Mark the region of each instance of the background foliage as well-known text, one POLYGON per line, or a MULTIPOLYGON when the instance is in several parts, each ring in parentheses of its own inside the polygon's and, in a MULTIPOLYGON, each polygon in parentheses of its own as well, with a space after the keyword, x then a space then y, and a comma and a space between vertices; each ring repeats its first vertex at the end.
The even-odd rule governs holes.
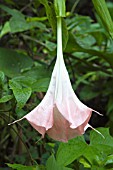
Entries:
POLYGON ((63 22, 63 43, 65 63, 69 72, 71 81, 74 89, 79 97, 84 103, 103 114, 105 115, 101 117, 96 114, 93 115, 90 122, 93 127, 102 127, 97 129, 103 134, 104 138, 94 131, 90 130, 83 136, 71 140, 67 143, 62 143, 52 140, 47 136, 42 140, 40 140, 40 135, 25 121, 8 127, 8 123, 25 115, 36 106, 43 98, 48 87, 52 70, 56 59, 56 20, 52 2, 47 3, 46 0, 22 1, 5 0, 0 2, 0 57, 0 128, 1 132, 0 137, 0 169, 6 170, 10 168, 20 170, 72 170, 70 169, 79 170, 90 169, 94 170, 113 169, 113 86, 113 6, 113 2, 101 0, 84 1, 76 0, 66 1, 67 9, 67 16, 63 22))

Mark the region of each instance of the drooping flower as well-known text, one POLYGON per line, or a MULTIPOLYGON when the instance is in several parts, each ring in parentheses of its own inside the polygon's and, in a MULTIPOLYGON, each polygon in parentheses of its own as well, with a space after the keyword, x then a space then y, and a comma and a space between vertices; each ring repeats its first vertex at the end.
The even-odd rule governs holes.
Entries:
MULTIPOLYGON (((90 126, 88 123, 92 114, 93 109, 90 108, 83 104, 77 97, 72 88, 68 73, 64 62, 62 48, 62 35, 61 20, 59 17, 57 20, 57 58, 53 71, 49 87, 47 92, 44 98, 39 105, 21 119, 19 121, 25 118, 26 118, 33 127, 44 137, 45 133, 46 133, 52 138, 59 141, 66 142, 70 139, 80 135, 84 134, 85 130, 90 126)), ((13 123, 17 122, 17 121, 13 122, 13 123)))

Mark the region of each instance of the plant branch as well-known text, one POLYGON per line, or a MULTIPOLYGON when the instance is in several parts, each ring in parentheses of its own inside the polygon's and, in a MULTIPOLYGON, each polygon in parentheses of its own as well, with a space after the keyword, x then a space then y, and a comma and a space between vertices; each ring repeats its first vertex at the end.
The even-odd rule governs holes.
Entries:
MULTIPOLYGON (((35 161, 36 164, 36 161, 32 158, 31 153, 30 153, 28 148, 24 141, 23 140, 20 135, 13 127, 14 126, 10 126, 20 139, 24 145, 28 154, 31 161, 32 166, 35 161)), ((4 117, 0 115, 0 116, 8 125, 8 122, 4 117)))

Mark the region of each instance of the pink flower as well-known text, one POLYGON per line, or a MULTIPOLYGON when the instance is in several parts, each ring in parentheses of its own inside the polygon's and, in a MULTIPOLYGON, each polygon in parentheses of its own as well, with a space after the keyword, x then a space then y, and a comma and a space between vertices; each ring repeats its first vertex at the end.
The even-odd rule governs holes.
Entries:
POLYGON ((52 138, 59 141, 66 142, 70 139, 83 134, 89 125, 88 123, 92 113, 93 109, 90 108, 85 105, 78 99, 73 90, 71 84, 69 77, 64 61, 62 51, 61 27, 59 26, 57 32, 58 30, 58 40, 57 45, 58 43, 57 54, 57 58, 55 66, 52 75, 49 87, 47 92, 44 98, 40 104, 34 109, 21 119, 26 118, 33 127, 34 128, 44 137, 45 133, 46 133, 52 138))
POLYGON ((52 138, 56 140, 65 142, 72 138, 73 138, 84 133, 84 130, 87 125, 89 120, 91 116, 92 110, 79 101, 72 88, 71 85, 69 78, 68 73, 65 66, 63 61, 62 66, 63 67, 59 67, 57 66, 57 62, 53 71, 51 80, 48 91, 47 92, 44 98, 40 104, 33 110, 28 114, 25 117, 34 128, 44 137, 45 133, 46 133, 52 138))

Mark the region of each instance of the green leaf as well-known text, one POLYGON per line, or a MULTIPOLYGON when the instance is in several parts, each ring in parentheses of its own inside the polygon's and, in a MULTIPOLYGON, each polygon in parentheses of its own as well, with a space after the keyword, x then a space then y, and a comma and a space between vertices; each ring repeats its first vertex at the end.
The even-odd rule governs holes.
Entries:
POLYGON ((17 17, 12 17, 10 20, 9 25, 10 23, 10 30, 12 33, 21 32, 35 28, 36 28, 36 27, 41 29, 42 30, 47 30, 46 26, 40 22, 36 21, 38 22, 33 21, 29 22, 26 22, 25 18, 19 18, 21 17, 15 18, 17 17))
POLYGON ((91 48, 87 48, 80 44, 80 42, 78 42, 74 35, 71 33, 69 34, 69 38, 65 51, 63 52, 68 52, 68 53, 72 52, 70 53, 75 52, 81 52, 88 53, 94 56, 97 56, 107 61, 111 66, 113 69, 113 53, 108 53, 104 51, 96 50, 95 50, 90 47, 91 48))
POLYGON ((29 76, 23 76, 25 75, 21 76, 15 77, 12 79, 12 82, 16 82, 17 83, 21 86, 26 87, 31 87, 33 83, 34 84, 36 81, 37 80, 33 77, 31 76, 33 75, 29 76))
POLYGON ((83 154, 85 149, 87 146, 87 144, 85 142, 83 137, 80 136, 76 138, 68 141, 68 143, 61 143, 58 149, 56 157, 57 162, 61 165, 65 165, 64 166, 68 165, 78 158, 83 154))
POLYGON ((113 137, 111 136, 110 136, 109 132, 109 128, 99 128, 98 131, 106 138, 104 138, 100 135, 96 133, 98 132, 92 131, 91 130, 90 141, 90 145, 92 146, 96 146, 94 147, 102 152, 105 152, 107 154, 111 154, 113 150, 113 137))
POLYGON ((11 32, 10 25, 9 26, 9 21, 7 21, 4 25, 0 33, 0 38, 6 34, 10 32, 11 32))
POLYGON ((21 32, 27 30, 28 30, 28 26, 24 17, 23 18, 19 16, 17 17, 13 17, 11 18, 9 23, 10 27, 12 33, 21 32))
POLYGON ((113 2, 107 2, 107 6, 109 11, 113 21, 113 2))
POLYGON ((64 19, 62 17, 62 41, 63 45, 63 49, 64 51, 67 45, 68 39, 68 32, 66 23, 64 19))
MULTIPOLYGON (((32 92, 46 92, 48 88, 50 80, 50 78, 41 78, 39 77, 38 79, 31 76, 32 77, 28 76, 27 77, 25 76, 21 76, 13 78, 10 82, 10 84, 15 82, 17 87, 18 85, 22 86, 18 88, 25 87, 30 87, 32 90, 32 92)), ((14 87, 14 84, 13 85, 14 87)))
POLYGON ((85 101, 90 100, 98 96, 99 95, 99 91, 98 93, 95 89, 93 89, 91 85, 87 85, 85 86, 81 89, 81 90, 79 94, 80 98, 80 99, 85 101))
POLYGON ((30 97, 32 92, 31 88, 25 88, 21 89, 14 89, 13 92, 15 97, 17 101, 17 107, 22 108, 23 108, 27 101, 30 97))
POLYGON ((90 164, 91 165, 96 165, 101 166, 102 162, 103 164, 104 157, 105 157, 103 153, 102 153, 96 148, 94 147, 96 146, 89 146, 91 145, 87 146, 83 154, 83 155, 85 158, 90 164))
POLYGON ((79 160, 80 163, 84 165, 85 168, 91 168, 91 166, 89 162, 83 157, 82 156, 79 160))
POLYGON ((5 95, 7 96, 2 96, 4 97, 0 98, 0 103, 4 103, 7 102, 13 98, 13 96, 11 95, 5 95))
POLYGON ((14 80, 12 79, 13 80, 9 80, 9 85, 11 89, 17 89, 15 88, 21 89, 22 89, 22 88, 21 84, 20 84, 14 80))
POLYGON ((113 167, 113 154, 111 155, 109 155, 105 161, 105 165, 112 164, 113 167))
POLYGON ((2 84, 4 82, 5 76, 3 72, 1 70, 0 73, 0 84, 2 84))
POLYGON ((76 40, 75 36, 70 32, 69 33, 69 38, 66 48, 64 52, 70 52, 68 53, 72 52, 70 53, 75 52, 84 52, 83 46, 82 48, 76 40))
POLYGON ((48 88, 50 80, 50 73, 48 69, 44 66, 39 66, 35 67, 27 71, 22 73, 21 76, 15 77, 11 80, 14 80, 9 83, 13 82, 17 83, 16 86, 20 85, 22 87, 30 87, 32 90, 32 92, 46 92, 48 88))
POLYGON ((46 14, 50 24, 55 35, 56 35, 56 17, 54 7, 52 3, 48 4, 48 1, 46 0, 39 0, 40 3, 43 4, 46 10, 46 14))
POLYGON ((54 3, 56 15, 58 17, 65 17, 66 15, 66 9, 65 4, 65 0, 54 0, 54 3))
POLYGON ((0 48, 0 70, 4 72, 8 77, 12 77, 16 76, 20 74, 22 69, 26 69, 30 68, 33 64, 33 60, 27 56, 21 53, 11 50, 3 48, 0 48))
POLYGON ((2 5, 1 7, 0 5, 0 7, 11 15, 12 15, 12 16, 9 21, 6 22, 0 34, 0 38, 1 37, 6 34, 10 32, 13 33, 20 32, 32 29, 36 27, 41 29, 42 30, 47 30, 46 26, 44 26, 46 25, 38 21, 32 21, 32 20, 28 22, 26 21, 25 17, 20 11, 13 9, 11 9, 7 7, 2 5))
POLYGON ((36 168, 38 167, 34 166, 26 166, 19 164, 11 164, 7 163, 8 167, 11 167, 12 169, 21 170, 38 170, 36 168))
POLYGON ((27 22, 28 26, 28 29, 39 28, 39 29, 48 31, 45 24, 42 23, 38 21, 29 21, 31 22, 27 22))
POLYGON ((48 4, 48 0, 38 0, 39 2, 45 6, 48 4))
POLYGON ((102 134, 105 138, 104 138, 99 134, 93 130, 91 131, 90 136, 90 144, 88 145, 87 146, 82 156, 89 162, 92 168, 90 169, 93 169, 94 165, 99 167, 102 168, 107 160, 107 157, 111 154, 113 153, 113 137, 111 137, 109 133, 109 129, 107 128, 100 128, 96 129, 102 134))
POLYGON ((0 8, 8 13, 13 16, 18 17, 16 18, 22 17, 23 19, 24 16, 21 12, 15 9, 12 9, 4 5, 0 5, 0 8))
POLYGON ((54 51, 56 48, 56 44, 47 40, 46 39, 45 43, 46 41, 45 46, 46 47, 51 51, 54 51))
POLYGON ((17 102, 17 106, 19 109, 23 108, 29 98, 30 98, 32 91, 30 87, 22 88, 22 86, 13 80, 10 80, 9 83, 10 87, 12 90, 17 102))
POLYGON ((113 95, 110 95, 107 106, 107 112, 108 114, 112 112, 113 110, 113 95))
POLYGON ((32 87, 32 91, 37 92, 46 92, 48 88, 50 80, 50 78, 43 78, 36 81, 36 82, 32 84, 31 89, 32 87))
POLYGON ((33 29, 34 28, 38 28, 42 30, 46 30, 48 31, 45 25, 45 24, 42 23, 37 21, 36 23, 36 21, 26 22, 25 18, 17 17, 19 18, 13 17, 8 21, 6 22, 2 29, 0 34, 0 38, 6 34, 10 32, 13 33, 21 32, 33 29))
POLYGON ((101 19, 102 22, 105 28, 113 39, 113 22, 107 7, 105 0, 92 0, 92 1, 97 12, 97 13, 101 19))
POLYGON ((32 77, 32 79, 34 79, 38 80, 44 78, 49 78, 51 75, 51 73, 49 69, 46 68, 48 67, 42 66, 39 66, 35 67, 27 71, 22 73, 23 76, 28 77, 32 77))
POLYGON ((92 170, 108 170, 103 167, 100 167, 93 165, 91 169, 92 170))
POLYGON ((73 170, 70 168, 64 167, 58 164, 55 159, 53 155, 51 156, 50 156, 46 163, 46 166, 47 170, 73 170))
POLYGON ((106 128, 99 128, 98 130, 104 135, 105 139, 103 137, 93 130, 91 132, 90 139, 90 143, 89 145, 84 141, 83 137, 78 137, 74 139, 68 141, 68 143, 61 143, 57 152, 57 156, 56 154, 58 164, 61 165, 65 166, 68 165, 81 156, 82 157, 78 160, 86 167, 93 167, 94 165, 99 167, 102 168, 104 163, 105 163, 106 157, 107 155, 112 154, 113 148, 113 136, 112 138, 109 134, 109 130, 106 128))

